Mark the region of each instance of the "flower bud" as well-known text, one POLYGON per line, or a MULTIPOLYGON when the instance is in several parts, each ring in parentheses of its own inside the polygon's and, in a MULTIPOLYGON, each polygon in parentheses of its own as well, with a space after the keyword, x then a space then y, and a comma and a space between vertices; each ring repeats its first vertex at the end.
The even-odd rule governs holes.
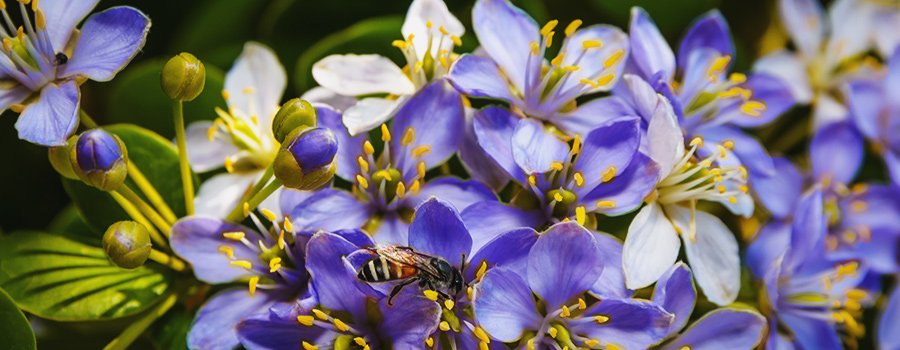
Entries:
POLYGON ((70 159, 70 154, 78 135, 72 135, 67 141, 66 146, 50 147, 48 153, 49 160, 54 169, 63 176, 70 179, 79 179, 73 168, 73 165, 70 159))
POLYGON ((102 240, 102 246, 104 250, 110 258, 117 266, 127 269, 133 269, 139 267, 148 259, 152 247, 147 228, 142 224, 132 221, 120 221, 110 226, 105 233, 102 240))
POLYGON ((162 71, 160 80, 163 91, 172 99, 178 101, 192 101, 203 91, 205 83, 206 73, 203 63, 190 53, 182 52, 169 60, 165 65, 162 71))
POLYGON ((126 165, 127 151, 123 142, 115 135, 99 128, 95 128, 82 133, 75 141, 69 155, 74 172, 78 177, 87 184, 105 191, 111 191, 116 189, 123 183, 127 176, 127 169, 126 165))
POLYGON ((304 128, 300 127, 291 132, 285 139, 290 141, 282 143, 274 163, 273 170, 276 177, 285 187, 303 190, 309 190, 317 188, 329 181, 333 176, 336 169, 334 160, 337 150, 337 141, 333 132, 326 128, 304 128))
POLYGON ((289 133, 298 127, 317 127, 317 113, 315 108, 308 102, 299 98, 295 98, 285 103, 278 111, 273 120, 272 129, 274 137, 282 144, 289 133))

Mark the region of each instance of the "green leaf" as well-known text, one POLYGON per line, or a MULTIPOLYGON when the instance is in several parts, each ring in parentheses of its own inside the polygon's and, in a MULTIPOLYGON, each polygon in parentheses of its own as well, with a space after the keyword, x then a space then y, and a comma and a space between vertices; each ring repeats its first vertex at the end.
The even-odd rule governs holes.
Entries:
MULTIPOLYGON (((174 125, 172 109, 172 101, 162 90, 160 86, 160 73, 168 58, 163 59, 149 60, 130 67, 112 82, 114 86, 110 91, 108 101, 107 120, 111 123, 129 123, 138 124, 170 139, 174 137, 174 125)), ((205 64, 207 75, 204 90, 195 100, 184 103, 184 115, 186 124, 200 120, 214 120, 217 116, 213 108, 218 106, 225 108, 225 102, 221 94, 224 87, 224 73, 214 65, 205 64)), ((196 55, 202 61, 206 58, 202 55, 196 55)))
POLYGON ((173 273, 161 265, 149 263, 132 270, 121 269, 109 261, 102 248, 81 243, 64 236, 35 231, 20 231, 0 239, 0 284, 23 310, 44 318, 63 321, 96 320, 121 317, 134 314, 153 304, 170 286, 173 273))
POLYGON ((69 205, 59 212, 55 218, 50 223, 47 228, 48 232, 64 236, 83 243, 95 246, 100 246, 101 242, 102 236, 105 231, 96 231, 87 224, 78 212, 75 205, 69 205))
POLYGON ((396 62, 405 62, 401 51, 391 46, 393 40, 402 39, 401 28, 403 20, 399 15, 386 17, 367 19, 359 22, 339 32, 329 35, 306 50, 299 58, 296 65, 295 75, 297 91, 305 91, 315 85, 311 72, 312 65, 319 60, 331 54, 380 54, 386 56, 396 62))
POLYGON ((0 349, 9 350, 23 350, 36 349, 36 343, 35 336, 31 327, 24 315, 9 295, 4 290, 0 289, 0 320, 3 320, 3 335, 0 339, 0 349))
MULTIPOLYGON (((184 199, 177 153, 172 142, 149 130, 130 124, 105 125, 105 128, 119 136, 125 144, 128 150, 129 157, 153 185, 177 216, 181 217, 185 215, 184 199)), ((63 179, 63 185, 87 224, 96 232, 105 232, 109 225, 119 221, 131 219, 109 194, 87 185, 77 180, 63 179)), ((129 179, 125 183, 132 189, 139 193, 137 185, 129 179)), ((197 181, 195 176, 195 189, 197 181)))

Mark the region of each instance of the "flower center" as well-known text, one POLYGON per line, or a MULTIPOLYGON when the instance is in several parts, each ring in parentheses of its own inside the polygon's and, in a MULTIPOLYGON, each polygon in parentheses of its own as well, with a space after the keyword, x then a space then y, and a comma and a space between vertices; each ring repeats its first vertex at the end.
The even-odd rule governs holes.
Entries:
POLYGON ((246 270, 251 276, 244 279, 248 284, 248 297, 255 297, 257 289, 270 289, 290 284, 297 278, 291 274, 296 271, 296 264, 288 253, 289 245, 294 243, 293 236, 284 234, 293 230, 290 218, 286 216, 283 223, 284 229, 279 225, 275 214, 266 209, 260 210, 268 221, 272 223, 271 229, 267 229, 260 219, 252 212, 248 213, 250 217, 261 234, 269 234, 274 244, 270 247, 265 244, 263 239, 258 240, 256 246, 247 238, 248 232, 241 230, 223 230, 220 234, 227 243, 220 244, 217 249, 219 254, 225 257, 230 267, 246 270), (234 244, 240 244, 259 253, 256 260, 236 258, 234 244), (268 264, 268 274, 261 273, 254 268, 254 263, 261 263, 268 264))
MULTIPOLYGON (((218 107, 214 108, 218 117, 206 133, 210 143, 217 138, 228 140, 237 147, 240 151, 225 158, 225 166, 229 173, 243 173, 257 171, 264 169, 271 164, 277 153, 279 144, 270 133, 268 128, 260 123, 258 115, 258 109, 255 92, 255 88, 248 86, 241 92, 247 96, 249 111, 244 111, 236 107, 231 107, 227 112, 218 107)), ((230 96, 227 91, 223 91, 223 96, 227 102, 230 96)))
POLYGON ((872 242, 872 231, 870 225, 860 224, 855 227, 844 227, 843 220, 846 214, 856 215, 868 213, 869 203, 863 196, 868 193, 868 186, 864 184, 858 184, 849 189, 841 183, 835 181, 831 186, 830 191, 826 193, 823 202, 823 211, 826 217, 828 229, 825 239, 825 251, 830 252, 837 252, 841 246, 851 247, 860 242, 872 242))
POLYGON ((732 59, 731 55, 723 54, 711 59, 706 68, 706 78, 709 88, 697 91, 683 110, 685 118, 696 115, 700 115, 700 123, 712 121, 719 113, 721 104, 732 103, 740 104, 739 110, 743 115, 753 118, 759 118, 766 109, 765 101, 753 98, 753 90, 742 85, 747 81, 746 75, 739 73, 733 73, 726 79, 721 78, 728 70, 732 59))
POLYGON ((7 11, 5 1, 0 0, 0 10, 3 16, 3 21, 0 25, 0 37, 2 37, 2 50, 11 60, 20 75, 18 80, 33 90, 37 90, 49 80, 55 78, 56 71, 55 67, 64 64, 68 61, 68 56, 64 51, 66 47, 58 48, 60 52, 55 51, 46 32, 46 21, 44 13, 39 1, 23 0, 18 0, 20 10, 24 25, 20 26, 14 25, 7 11), (36 80, 28 77, 33 73, 43 73, 41 78, 36 80), (27 4, 30 4, 35 17, 34 22, 29 15, 27 4), (52 68, 46 70, 41 68, 52 68))
POLYGON ((447 72, 454 59, 458 56, 453 53, 453 48, 462 45, 460 38, 455 35, 450 35, 444 27, 439 25, 440 36, 438 40, 438 48, 436 51, 432 46, 434 41, 434 37, 432 29, 434 24, 431 20, 427 20, 426 25, 428 32, 428 45, 425 49, 424 54, 420 61, 417 50, 413 43, 414 34, 410 34, 407 40, 396 40, 391 44, 401 50, 407 62, 403 70, 413 83, 417 89, 425 85, 432 80, 444 76, 447 72), (449 40, 452 43, 448 49, 443 49, 445 40, 449 40))
MULTIPOLYGON (((548 218, 555 221, 568 221, 572 215, 579 224, 584 225, 586 216, 586 207, 578 204, 578 196, 574 188, 582 188, 586 185, 583 172, 574 170, 574 165, 580 155, 582 143, 580 135, 575 135, 572 146, 565 160, 551 162, 549 171, 539 178, 537 174, 527 174, 527 185, 538 198, 544 198, 541 204, 548 218), (541 188, 548 188, 542 192, 541 188)), ((615 167, 604 170, 604 183, 611 182, 615 176, 615 167)), ((608 200, 599 200, 598 205, 599 209, 614 207, 614 202, 611 207, 608 200), (599 202, 603 202, 602 207, 599 202)))
POLYGON ((836 264, 831 273, 819 275, 821 279, 822 292, 815 291, 791 293, 785 296, 786 302, 802 308, 809 317, 814 317, 834 324, 844 330, 844 334, 849 338, 855 338, 862 337, 865 332, 865 326, 859 322, 862 316, 862 303, 872 295, 869 291, 859 287, 836 289, 835 285, 842 282, 845 278, 853 278, 859 275, 859 262, 855 260, 848 260, 843 262, 836 264))

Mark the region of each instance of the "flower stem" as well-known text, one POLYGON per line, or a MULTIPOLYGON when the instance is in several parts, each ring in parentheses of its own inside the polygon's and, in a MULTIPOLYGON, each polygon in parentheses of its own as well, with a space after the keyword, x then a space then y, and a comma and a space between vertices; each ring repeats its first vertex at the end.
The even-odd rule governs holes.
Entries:
POLYGON ((166 294, 165 298, 154 307, 142 315, 135 322, 130 325, 117 337, 110 342, 103 350, 119 350, 126 349, 157 319, 166 313, 176 303, 178 296, 177 291, 171 291, 166 294))
POLYGON ((266 184, 268 184, 273 175, 273 165, 270 165, 259 180, 249 192, 242 197, 241 202, 242 203, 248 200, 258 193, 259 191, 263 189, 266 184))
POLYGON ((177 221, 177 217, 169 206, 165 202, 159 193, 138 168, 133 161, 129 160, 127 165, 128 173, 131 178, 154 206, 157 211, 171 224, 177 221))
POLYGON ((142 213, 148 217, 151 222, 155 225, 167 236, 172 226, 164 219, 148 204, 142 199, 132 190, 128 186, 123 184, 114 192, 117 192, 137 207, 142 213))
POLYGON ((151 238, 155 244, 168 250, 169 248, 164 237, 160 233, 136 207, 122 195, 114 191, 110 192, 109 193, 126 212, 131 216, 133 220, 145 226, 149 233, 151 238))
POLYGON ((227 216, 226 220, 234 222, 240 222, 249 215, 245 215, 244 204, 247 204, 246 212, 249 213, 256 209, 256 207, 278 189, 282 186, 276 177, 268 185, 257 193, 248 201, 241 201, 235 209, 227 216))
POLYGON ((148 258, 172 269, 179 272, 184 272, 189 270, 185 263, 180 259, 154 249, 151 249, 150 256, 149 254, 148 258))
POLYGON ((184 121, 183 112, 183 101, 173 101, 173 109, 176 138, 180 164, 181 175, 184 193, 185 204, 186 212, 188 216, 194 215, 194 197, 193 178, 192 180, 190 165, 187 158, 184 121))
POLYGON ((85 127, 90 128, 94 128, 98 127, 98 124, 82 109, 80 109, 79 112, 81 122, 85 127))

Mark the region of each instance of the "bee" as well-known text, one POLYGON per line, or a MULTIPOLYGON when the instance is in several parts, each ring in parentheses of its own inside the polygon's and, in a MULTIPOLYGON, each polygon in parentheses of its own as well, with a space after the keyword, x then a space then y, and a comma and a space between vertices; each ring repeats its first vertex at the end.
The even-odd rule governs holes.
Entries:
MULTIPOLYGON (((425 288, 435 291, 444 299, 453 299, 465 288, 465 283, 460 271, 443 258, 418 251, 411 247, 400 245, 377 245, 363 248, 373 256, 365 261, 357 270, 356 276, 360 281, 371 284, 376 284, 400 282, 391 289, 387 305, 391 306, 394 298, 407 286, 417 282, 421 288, 425 288)), ((465 263, 465 253, 461 261, 465 263)))

